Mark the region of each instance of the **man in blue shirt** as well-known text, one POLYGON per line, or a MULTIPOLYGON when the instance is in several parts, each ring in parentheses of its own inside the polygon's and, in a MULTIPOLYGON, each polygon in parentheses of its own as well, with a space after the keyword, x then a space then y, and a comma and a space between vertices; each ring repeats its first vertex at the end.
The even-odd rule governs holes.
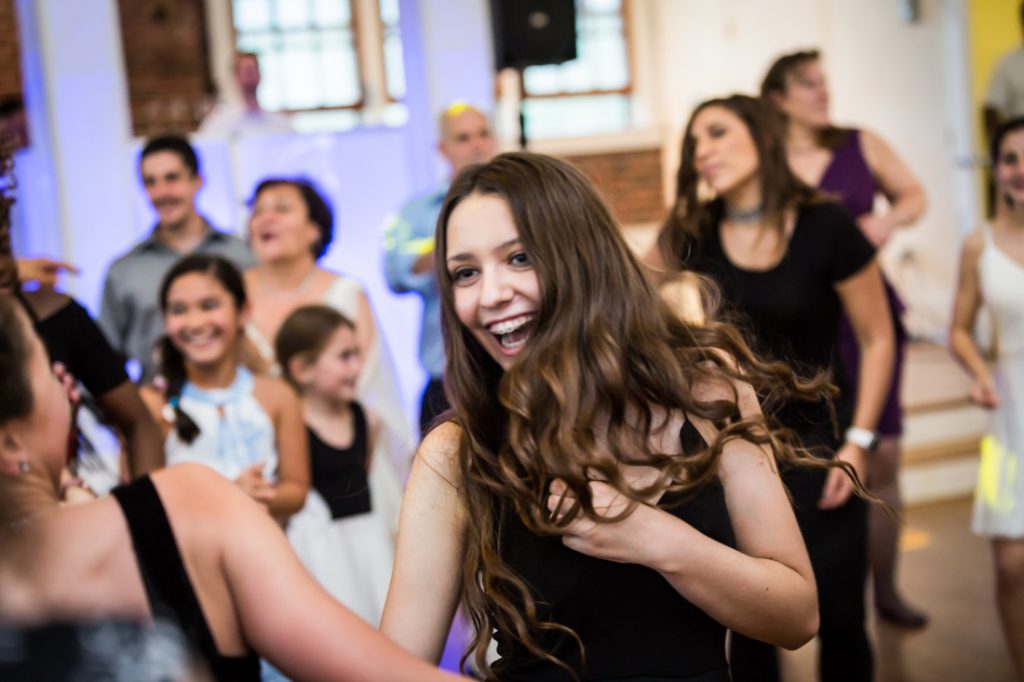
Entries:
POLYGON ((425 435, 435 417, 448 408, 442 384, 445 362, 440 316, 439 292, 433 274, 435 224, 451 178, 468 166, 488 161, 495 154, 495 142, 488 117, 477 108, 461 103, 454 103, 443 111, 439 120, 439 151, 449 163, 451 170, 450 177, 441 188, 426 195, 417 197, 405 204, 385 231, 386 275, 390 288, 397 293, 415 292, 423 298, 423 314, 420 342, 420 362, 430 377, 421 398, 420 421, 421 435, 425 435))

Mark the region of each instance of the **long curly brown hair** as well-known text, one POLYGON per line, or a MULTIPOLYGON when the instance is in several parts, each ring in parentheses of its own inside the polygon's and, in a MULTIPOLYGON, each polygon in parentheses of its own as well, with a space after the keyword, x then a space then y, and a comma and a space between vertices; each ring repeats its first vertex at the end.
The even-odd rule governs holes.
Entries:
POLYGON ((801 449, 791 431, 767 427, 763 418, 739 418, 736 390, 722 399, 698 400, 693 387, 723 380, 749 382, 762 397, 819 400, 831 390, 823 377, 803 382, 784 364, 766 364, 755 357, 733 326, 713 322, 697 327, 682 321, 664 303, 625 242, 618 225, 589 181, 571 165, 540 154, 512 153, 464 170, 453 182, 440 212, 436 237, 436 274, 441 294, 447 369, 445 384, 455 421, 461 428, 458 456, 460 494, 468 510, 467 550, 463 568, 463 601, 476 630, 462 661, 472 655, 479 669, 494 678, 484 654, 494 631, 520 642, 532 654, 576 673, 538 645, 538 635, 555 630, 572 633, 557 623, 539 621, 534 594, 502 558, 501 515, 515 513, 532 533, 560 536, 569 520, 582 515, 606 523, 594 510, 588 482, 602 479, 636 503, 661 490, 690 491, 714 479, 724 443, 739 438, 767 446, 777 461, 824 466, 801 449), (473 194, 496 195, 506 201, 538 279, 540 294, 534 332, 512 367, 504 372, 459 322, 454 311, 452 281, 445 266, 448 218, 462 201, 473 194), (682 455, 648 451, 651 437, 663 429, 665 412, 704 418, 719 426, 718 436, 702 450, 682 455), (551 480, 562 478, 579 501, 561 521, 550 518, 545 502, 551 480), (633 489, 620 472, 622 463, 651 465, 661 473, 656 482, 645 488, 633 489))

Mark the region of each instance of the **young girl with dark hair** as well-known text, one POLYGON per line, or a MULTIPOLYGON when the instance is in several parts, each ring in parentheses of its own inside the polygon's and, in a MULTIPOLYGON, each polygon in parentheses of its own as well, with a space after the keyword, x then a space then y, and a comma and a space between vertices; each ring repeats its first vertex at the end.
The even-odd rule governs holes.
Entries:
POLYGON ((988 431, 981 444, 981 457, 973 520, 974 531, 991 539, 996 580, 996 596, 1003 627, 1018 678, 1024 680, 1024 300, 1024 117, 1008 120, 996 130, 991 145, 991 163, 997 191, 995 218, 967 237, 964 243, 950 337, 952 351, 973 377, 972 400, 992 411, 988 431), (991 317, 996 353, 994 370, 984 359, 974 337, 976 316, 984 305, 991 317))
MULTIPOLYGON (((725 313, 747 328, 756 351, 807 376, 832 372, 836 332, 841 312, 850 318, 862 360, 859 389, 854 395, 836 373, 840 388, 838 411, 849 419, 849 429, 838 439, 829 405, 825 402, 768 401, 770 421, 793 432, 825 459, 847 463, 863 478, 875 439, 873 435, 891 378, 893 358, 893 334, 881 276, 872 247, 845 212, 796 177, 788 166, 779 118, 765 103, 747 96, 735 95, 702 103, 691 116, 683 138, 676 202, 661 234, 667 261, 709 277, 718 285, 725 313), (701 183, 711 196, 700 195, 701 183)), ((839 469, 783 470, 814 570, 820 605, 820 668, 822 680, 869 680, 872 676, 872 655, 865 628, 864 592, 866 567, 867 508, 865 500, 851 496, 851 481, 839 469)), ((733 636, 730 663, 734 681, 778 679, 779 672, 774 648, 762 638, 738 630, 733 636)))
POLYGON ((279 379, 255 375, 240 364, 240 343, 248 312, 247 299, 241 275, 231 263, 217 256, 193 255, 180 260, 167 274, 160 288, 160 305, 165 319, 165 334, 160 345, 160 372, 167 384, 162 392, 150 387, 145 390, 145 400, 164 427, 167 463, 202 462, 238 484, 245 492, 265 506, 281 522, 302 509, 308 487, 309 472, 306 437, 297 398, 289 386, 279 379))
POLYGON ((292 518, 287 531, 290 542, 310 572, 331 595, 374 626, 379 624, 394 559, 394 544, 390 525, 375 506, 368 473, 376 463, 372 456, 380 428, 378 417, 355 399, 362 359, 354 322, 327 305, 302 306, 285 319, 274 344, 284 377, 300 394, 303 415, 310 444, 311 487, 302 513, 292 518))
POLYGON ((447 369, 445 382, 454 417, 427 435, 416 457, 403 504, 396 564, 381 629, 412 653, 436 661, 460 596, 476 632, 467 653, 490 680, 616 679, 729 680, 724 648, 726 628, 793 649, 816 633, 818 611, 812 571, 777 468, 780 461, 832 469, 799 449, 787 433, 767 427, 756 394, 818 398, 826 392, 822 379, 801 383, 786 366, 760 363, 729 325, 693 326, 678 317, 660 297, 591 184, 569 164, 541 155, 515 152, 465 170, 453 181, 438 220, 436 274, 441 294, 447 369), (493 634, 500 659, 489 665, 486 652, 493 634))

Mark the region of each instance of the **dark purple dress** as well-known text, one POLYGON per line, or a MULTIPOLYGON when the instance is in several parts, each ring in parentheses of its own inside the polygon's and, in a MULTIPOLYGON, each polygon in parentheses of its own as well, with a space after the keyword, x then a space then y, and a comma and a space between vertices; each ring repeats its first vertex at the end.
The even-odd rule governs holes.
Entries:
MULTIPOLYGON (((819 189, 838 200, 855 219, 872 211, 875 196, 880 189, 862 153, 860 130, 850 129, 841 144, 834 150, 832 159, 819 183, 819 189)), ((900 402, 903 360, 905 349, 906 334, 900 317, 904 307, 893 287, 886 281, 885 286, 896 339, 896 349, 892 380, 884 408, 877 425, 877 431, 884 436, 899 436, 902 432, 902 412, 900 402)), ((843 368, 854 391, 858 383, 860 359, 858 345, 850 322, 844 313, 840 322, 838 346, 843 368)))

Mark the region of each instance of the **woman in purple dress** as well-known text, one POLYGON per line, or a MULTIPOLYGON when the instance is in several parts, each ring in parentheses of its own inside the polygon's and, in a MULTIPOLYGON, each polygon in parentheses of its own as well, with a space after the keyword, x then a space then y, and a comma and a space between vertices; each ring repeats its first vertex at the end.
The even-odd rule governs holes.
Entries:
MULTIPOLYGON (((925 210, 925 192, 907 166, 882 138, 866 130, 836 127, 829 117, 829 94, 817 50, 783 55, 769 68, 761 87, 761 96, 783 114, 787 123, 786 147, 790 167, 801 180, 835 197, 847 210, 869 240, 880 249, 896 229, 912 224, 925 210), (875 197, 880 193, 889 201, 887 211, 874 211, 875 197)), ((904 307, 892 287, 886 283, 897 343, 896 363, 886 404, 878 425, 877 449, 869 459, 868 488, 899 512, 902 507, 898 479, 902 426, 900 391, 906 334, 899 317, 904 307)), ((898 592, 895 579, 899 524, 878 504, 869 511, 869 551, 876 606, 880 618, 897 625, 914 628, 926 626, 927 616, 909 606, 898 592)), ((839 347, 842 363, 853 387, 858 383, 860 360, 855 336, 847 318, 840 322, 839 347)))

